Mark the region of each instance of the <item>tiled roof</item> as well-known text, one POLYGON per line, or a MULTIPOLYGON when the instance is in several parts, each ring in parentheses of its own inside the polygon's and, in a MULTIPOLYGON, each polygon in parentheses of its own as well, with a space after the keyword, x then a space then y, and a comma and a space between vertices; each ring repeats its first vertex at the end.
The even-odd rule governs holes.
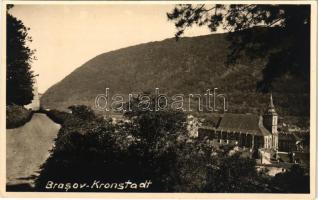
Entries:
POLYGON ((262 119, 260 116, 252 114, 240 114, 226 113, 221 116, 220 117, 220 121, 217 127, 216 128, 217 130, 228 131, 232 131, 245 133, 255 135, 264 136, 271 135, 271 133, 263 126, 262 119))

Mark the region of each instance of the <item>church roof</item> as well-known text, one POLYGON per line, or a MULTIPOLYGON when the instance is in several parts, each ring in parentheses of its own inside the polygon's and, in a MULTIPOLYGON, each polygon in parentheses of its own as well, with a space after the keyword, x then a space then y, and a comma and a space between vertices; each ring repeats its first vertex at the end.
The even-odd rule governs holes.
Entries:
POLYGON ((227 113, 225 114, 224 114, 217 129, 226 131, 230 131, 241 132, 250 134, 264 136, 272 134, 263 126, 262 119, 260 116, 252 114, 239 114, 227 113))
MULTIPOLYGON (((205 129, 214 130, 228 132, 239 132, 247 134, 255 135, 260 136, 267 136, 271 135, 271 132, 264 127, 263 122, 263 116, 261 116, 253 114, 241 114, 227 113, 223 113, 225 114, 217 115, 211 115, 208 119, 209 123, 210 121, 210 126, 203 126, 200 128, 205 129)), ((273 100, 272 94, 270 94, 270 100, 269 105, 267 111, 263 114, 268 115, 277 115, 274 105, 273 100)))
POLYGON ((268 107, 265 113, 263 114, 268 115, 277 115, 273 101, 272 92, 270 95, 270 102, 268 107))
POLYGON ((218 123, 215 127, 209 127, 211 128, 206 127, 202 127, 200 128, 207 129, 214 129, 219 131, 236 132, 240 132, 253 135, 264 136, 271 135, 271 133, 263 126, 262 117, 254 114, 242 114, 226 113, 224 114, 219 116, 218 123))

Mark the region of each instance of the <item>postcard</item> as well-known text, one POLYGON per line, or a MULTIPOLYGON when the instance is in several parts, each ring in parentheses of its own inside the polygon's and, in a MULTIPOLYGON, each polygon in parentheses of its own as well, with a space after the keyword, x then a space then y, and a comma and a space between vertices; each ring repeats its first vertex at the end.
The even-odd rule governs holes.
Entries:
POLYGON ((8 197, 81 197, 134 198, 285 199, 314 199, 316 191, 316 114, 317 2, 312 1, 129 1, 2 1, 1 114, 1 166, 0 170, 1 195, 8 197))

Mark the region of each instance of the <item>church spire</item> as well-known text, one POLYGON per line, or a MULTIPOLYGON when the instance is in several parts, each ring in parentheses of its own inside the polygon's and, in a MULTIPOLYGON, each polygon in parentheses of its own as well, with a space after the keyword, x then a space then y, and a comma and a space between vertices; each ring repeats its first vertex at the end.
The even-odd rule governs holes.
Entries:
POLYGON ((272 93, 270 95, 270 108, 274 108, 273 100, 272 93))
POLYGON ((275 150, 279 149, 278 148, 278 128, 277 130, 278 122, 278 115, 275 110, 275 107, 273 101, 273 96, 271 92, 270 96, 270 100, 269 105, 266 111, 263 116, 263 121, 264 127, 272 133, 272 141, 269 148, 273 148, 275 150))
POLYGON ((269 106, 267 112, 267 113, 272 114, 276 114, 275 105, 274 107, 272 92, 270 95, 270 101, 269 106))

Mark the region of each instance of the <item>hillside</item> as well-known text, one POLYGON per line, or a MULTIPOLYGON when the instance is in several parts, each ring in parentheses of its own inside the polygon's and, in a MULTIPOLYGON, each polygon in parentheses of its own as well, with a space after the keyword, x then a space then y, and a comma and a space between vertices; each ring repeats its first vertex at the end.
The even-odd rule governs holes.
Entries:
MULTIPOLYGON (((88 61, 58 83, 47 90, 43 95, 41 99, 42 106, 46 108, 66 109, 69 105, 78 104, 94 105, 94 101, 97 94, 105 93, 105 87, 110 88, 111 94, 127 94, 132 92, 149 91, 153 91, 157 87, 164 93, 172 94, 181 93, 185 94, 194 93, 199 93, 203 94, 206 89, 218 88, 220 93, 225 93, 228 97, 230 112, 243 113, 249 112, 256 113, 260 113, 268 104, 269 98, 269 94, 261 94, 256 92, 256 84, 261 78, 264 61, 262 60, 251 61, 247 59, 241 59, 237 65, 228 67, 224 63, 228 50, 229 43, 226 39, 226 34, 213 34, 211 35, 187 38, 183 38, 177 42, 174 38, 161 41, 142 44, 105 53, 97 56, 88 61)), ((290 116, 296 116, 300 119, 304 119, 304 116, 309 116, 309 94, 305 93, 307 85, 296 78, 286 77, 276 81, 273 93, 275 104, 280 115, 285 117, 290 116)))

